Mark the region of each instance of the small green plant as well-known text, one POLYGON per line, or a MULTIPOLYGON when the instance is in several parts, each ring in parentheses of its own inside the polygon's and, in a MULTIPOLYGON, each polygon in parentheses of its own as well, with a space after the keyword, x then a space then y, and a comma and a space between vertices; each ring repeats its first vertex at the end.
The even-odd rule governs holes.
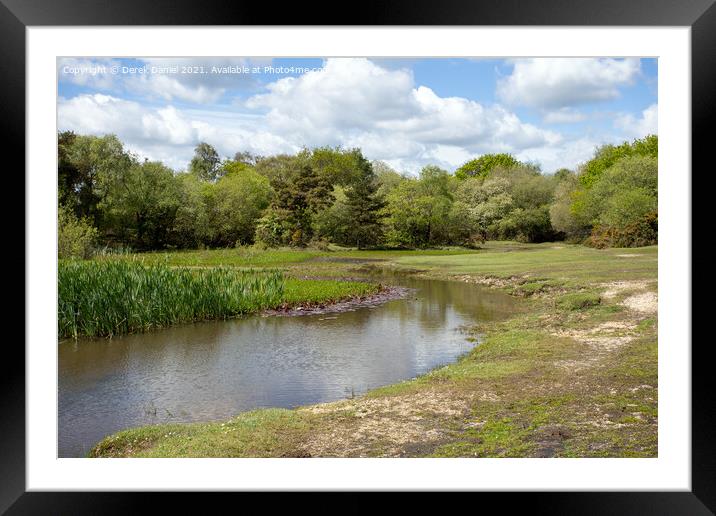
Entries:
POLYGON ((567 310, 580 310, 596 306, 601 303, 601 298, 599 295, 592 293, 575 293, 562 296, 556 300, 557 307, 567 310))

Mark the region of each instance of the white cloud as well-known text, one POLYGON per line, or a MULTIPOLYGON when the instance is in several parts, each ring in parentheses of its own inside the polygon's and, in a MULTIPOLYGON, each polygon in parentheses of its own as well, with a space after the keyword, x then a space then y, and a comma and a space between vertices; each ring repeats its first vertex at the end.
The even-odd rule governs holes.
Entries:
POLYGON ((534 58, 513 60, 514 66, 510 75, 497 81, 497 97, 511 105, 520 105, 547 110, 615 99, 619 96, 619 87, 632 84, 640 73, 640 60, 636 58, 619 59, 609 58, 534 58))
POLYGON ((548 111, 543 115, 543 122, 550 124, 554 124, 577 123, 585 120, 587 115, 573 108, 568 107, 564 107, 556 110, 548 111))
POLYGON ((500 106, 485 106, 477 102, 457 97, 441 97, 428 87, 415 85, 412 74, 406 70, 387 70, 366 59, 327 59, 323 70, 310 72, 297 78, 284 78, 270 84, 267 92, 250 98, 245 104, 249 109, 266 111, 266 122, 271 131, 300 146, 329 145, 361 146, 371 159, 394 160, 410 158, 411 170, 416 170, 434 156, 438 148, 461 148, 463 153, 451 152, 453 168, 461 163, 454 158, 459 155, 501 151, 510 152, 557 143, 561 139, 558 134, 523 122, 513 113, 500 106))
POLYGON ((658 133, 658 104, 653 104, 643 110, 640 117, 636 117, 631 114, 625 114, 618 116, 614 123, 616 127, 623 130, 628 137, 637 138, 641 138, 647 135, 658 133))
POLYGON ((214 145, 222 156, 231 156, 239 150, 248 150, 257 153, 294 152, 299 149, 280 138, 255 126, 255 118, 233 113, 193 110, 180 110, 171 105, 157 108, 103 94, 85 94, 69 99, 60 98, 58 102, 58 118, 60 130, 73 130, 81 134, 101 135, 111 133, 116 134, 128 148, 142 157, 163 161, 176 170, 184 169, 192 156, 194 146, 201 141, 206 141, 214 145))
POLYGON ((540 164, 544 172, 553 172, 561 168, 567 168, 575 170, 578 165, 585 162, 593 157, 596 148, 606 143, 613 143, 610 138, 597 138, 587 136, 566 140, 558 146, 547 146, 518 153, 516 156, 519 160, 526 162, 536 162, 540 164))

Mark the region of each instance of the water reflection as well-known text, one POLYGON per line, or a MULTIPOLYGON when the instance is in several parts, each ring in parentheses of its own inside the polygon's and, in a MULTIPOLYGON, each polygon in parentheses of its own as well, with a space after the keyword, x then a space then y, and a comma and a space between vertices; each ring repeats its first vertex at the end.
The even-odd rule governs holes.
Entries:
POLYGON ((104 340, 63 341, 59 345, 59 456, 83 456, 95 442, 106 435, 128 427, 170 421, 177 422, 226 419, 241 411, 268 406, 289 407, 343 398, 352 393, 359 394, 371 388, 413 377, 454 359, 472 347, 458 328, 475 321, 497 318, 514 310, 514 301, 507 296, 465 284, 382 276, 381 281, 397 283, 417 289, 409 298, 347 313, 293 317, 252 317, 240 320, 186 325, 149 333, 104 340))

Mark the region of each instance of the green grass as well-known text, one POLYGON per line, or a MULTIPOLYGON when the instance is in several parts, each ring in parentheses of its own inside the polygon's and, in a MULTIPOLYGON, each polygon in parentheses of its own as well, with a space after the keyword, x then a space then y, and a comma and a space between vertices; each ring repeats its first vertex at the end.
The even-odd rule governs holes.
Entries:
POLYGON ((298 446, 310 429, 310 420, 295 411, 283 409, 263 409, 243 413, 229 421, 205 424, 185 424, 157 425, 123 431, 108 437, 96 445, 90 453, 90 457, 124 457, 129 449, 135 457, 243 457, 285 457, 296 456, 298 446))
POLYGON ((320 304, 337 300, 358 296, 365 296, 377 293, 380 289, 379 285, 370 283, 350 281, 326 280, 307 280, 292 278, 286 278, 283 300, 287 305, 314 304, 320 304))
POLYGON ((455 256, 429 256, 417 255, 400 257, 395 260, 397 265, 410 268, 417 268, 449 275, 476 274, 501 278, 523 276, 530 282, 534 278, 557 281, 569 285, 583 284, 590 285, 596 277, 601 281, 631 280, 653 277, 657 260, 657 246, 632 249, 595 249, 583 246, 560 243, 539 244, 533 245, 504 242, 488 242, 481 251, 455 256))
POLYGON ((359 250, 337 247, 330 251, 311 249, 261 249, 247 246, 227 249, 167 251, 118 255, 111 255, 104 257, 97 257, 96 260, 115 260, 119 259, 130 260, 140 258, 146 263, 159 263, 174 266, 210 267, 218 266, 247 267, 257 268, 262 267, 276 268, 300 265, 316 260, 325 260, 327 264, 333 259, 343 259, 392 260, 397 257, 422 256, 454 256, 474 253, 477 251, 457 248, 418 250, 359 250))
MULTIPOLYGON (((303 262, 327 253, 321 251, 289 249, 263 250, 250 247, 241 248, 206 250, 191 250, 168 252, 156 252, 127 255, 121 258, 132 260, 140 257, 145 263, 160 263, 175 266, 185 266, 204 267, 221 266, 244 267, 274 267, 283 265, 303 262)), ((117 257, 109 257, 113 260, 117 257)))
POLYGON ((560 297, 556 300, 556 305, 560 308, 567 310, 579 310, 596 306, 601 303, 601 297, 597 294, 586 292, 578 292, 575 293, 564 295, 560 297))

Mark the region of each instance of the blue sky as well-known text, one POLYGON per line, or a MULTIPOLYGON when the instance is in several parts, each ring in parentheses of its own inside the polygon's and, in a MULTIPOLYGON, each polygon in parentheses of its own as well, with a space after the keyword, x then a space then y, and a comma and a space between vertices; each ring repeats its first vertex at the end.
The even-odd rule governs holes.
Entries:
POLYGON ((468 159, 490 152, 510 152, 521 160, 539 163, 547 174, 561 167, 574 168, 589 158, 598 145, 629 140, 657 132, 657 60, 632 58, 555 58, 507 59, 430 58, 426 59, 358 58, 158 58, 116 59, 83 57, 58 59, 58 128, 85 134, 117 134, 132 152, 152 160, 160 160, 178 171, 186 168, 195 145, 202 140, 214 145, 222 156, 230 157, 239 150, 264 155, 295 152, 304 147, 327 146, 360 147, 369 159, 384 161, 401 172, 416 173, 425 165, 434 164, 453 170, 468 159))

